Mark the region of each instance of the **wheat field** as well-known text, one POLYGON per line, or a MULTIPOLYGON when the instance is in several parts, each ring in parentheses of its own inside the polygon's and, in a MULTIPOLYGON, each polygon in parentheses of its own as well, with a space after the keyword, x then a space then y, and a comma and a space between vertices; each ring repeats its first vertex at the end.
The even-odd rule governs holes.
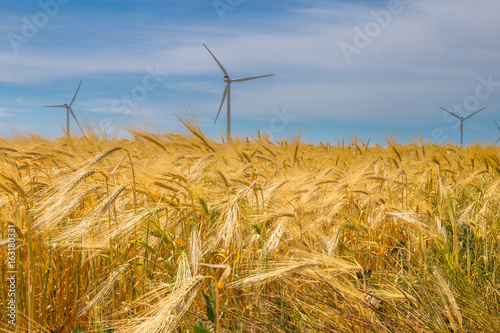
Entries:
POLYGON ((2 285, 0 327, 5 332, 469 332, 500 332, 500 148, 478 144, 462 148, 452 145, 442 146, 420 142, 402 145, 389 139, 385 148, 355 140, 345 148, 326 144, 313 145, 302 143, 299 136, 273 143, 266 138, 234 139, 228 145, 208 138, 194 121, 185 120, 186 134, 161 134, 151 130, 128 129, 132 139, 112 139, 87 125, 85 136, 50 140, 37 136, 16 135, 0 141, 0 196, 2 285), (8 263, 9 244, 15 244, 15 298, 17 311, 14 324, 9 324, 8 263))

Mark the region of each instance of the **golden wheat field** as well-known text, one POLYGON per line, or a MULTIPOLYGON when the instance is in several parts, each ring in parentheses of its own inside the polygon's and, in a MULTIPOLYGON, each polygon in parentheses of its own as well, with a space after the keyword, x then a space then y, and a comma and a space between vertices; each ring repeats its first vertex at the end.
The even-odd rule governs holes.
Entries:
POLYGON ((133 139, 109 139, 87 127, 86 136, 49 140, 36 136, 18 136, 0 140, 0 196, 2 285, 1 330, 8 332, 431 332, 500 332, 500 149, 494 146, 476 145, 461 148, 453 145, 441 146, 419 142, 403 145, 388 140, 386 148, 357 141, 343 148, 326 144, 312 145, 301 142, 299 136, 273 143, 266 138, 235 139, 228 145, 205 136, 195 122, 185 121, 186 134, 161 134, 146 130, 129 130, 133 139), (14 317, 7 307, 15 302, 14 317))

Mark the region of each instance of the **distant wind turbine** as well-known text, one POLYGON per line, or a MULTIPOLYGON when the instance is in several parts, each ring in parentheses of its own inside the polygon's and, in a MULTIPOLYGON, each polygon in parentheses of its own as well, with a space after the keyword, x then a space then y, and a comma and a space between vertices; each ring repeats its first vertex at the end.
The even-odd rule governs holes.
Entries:
POLYGON ((217 120, 225 100, 227 95, 227 141, 230 142, 230 84, 233 82, 242 82, 255 79, 266 77, 273 76, 274 74, 265 75, 253 77, 246 78, 230 79, 228 73, 214 55, 208 48, 205 44, 203 44, 208 51, 212 56, 219 66, 224 74, 224 82, 227 83, 219 109, 216 117, 214 123, 215 124, 217 120))
MULTIPOLYGON (((500 131, 500 126, 495 120, 495 123, 499 131, 500 131)), ((500 141, 500 136, 499 136, 495 144, 499 142, 497 141, 500 141)))
POLYGON ((460 127, 461 135, 461 146, 463 146, 463 121, 471 117, 476 114, 485 109, 486 108, 483 108, 477 111, 466 117, 461 117, 441 107, 440 107, 441 109, 457 118, 461 121, 460 127))
POLYGON ((84 133, 76 117, 71 108, 72 105, 77 95, 81 85, 82 81, 80 81, 80 83, 74 96, 70 104, 45 106, 43 107, 50 107, 65 108, 67 112, 67 135, 69 138, 70 134, 70 119, 69 114, 71 113, 72 116, 76 122, 82 133, 84 133))

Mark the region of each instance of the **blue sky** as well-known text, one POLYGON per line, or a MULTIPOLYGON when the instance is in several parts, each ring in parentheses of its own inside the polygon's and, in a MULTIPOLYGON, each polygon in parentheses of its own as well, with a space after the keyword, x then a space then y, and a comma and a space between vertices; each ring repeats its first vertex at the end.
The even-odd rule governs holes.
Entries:
POLYGON ((69 103, 81 79, 83 83, 72 108, 79 118, 83 117, 120 134, 120 125, 136 123, 138 114, 144 116, 161 131, 181 131, 182 127, 172 113, 183 113, 185 100, 196 110, 204 130, 216 139, 225 131, 225 106, 217 123, 213 124, 225 86, 222 73, 202 44, 207 44, 233 78, 275 73, 273 77, 233 84, 231 89, 232 133, 242 137, 266 133, 275 139, 287 138, 299 130, 305 142, 335 142, 342 138, 384 143, 387 136, 404 143, 420 137, 440 143, 460 143, 459 121, 440 110, 439 105, 464 117, 485 106, 484 111, 465 121, 464 143, 494 143, 500 134, 494 122, 500 122, 500 19, 500 2, 496 0, 471 0, 307 1, 214 0, 196 1, 41 0, 4 3, 0 16, 0 131, 3 136, 15 129, 24 133, 37 133, 52 137, 62 135, 66 120, 64 109, 48 109, 41 106, 69 103))

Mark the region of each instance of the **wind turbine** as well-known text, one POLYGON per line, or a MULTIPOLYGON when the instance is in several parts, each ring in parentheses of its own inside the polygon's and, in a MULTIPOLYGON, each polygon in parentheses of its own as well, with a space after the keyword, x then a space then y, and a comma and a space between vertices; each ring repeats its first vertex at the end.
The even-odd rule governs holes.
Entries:
POLYGON ((461 117, 441 107, 440 107, 441 109, 457 118, 461 121, 460 127, 461 133, 461 146, 463 146, 463 121, 471 117, 481 111, 485 109, 486 108, 483 108, 477 111, 466 117, 461 117))
MULTIPOLYGON (((500 132, 500 126, 495 120, 495 123, 497 127, 499 130, 500 132)), ((499 142, 497 141, 500 141, 500 135, 496 142, 495 144, 499 142)))
POLYGON ((71 108, 72 105, 77 95, 81 85, 82 81, 80 81, 80 83, 74 96, 70 104, 45 106, 43 107, 50 107, 65 108, 67 112, 67 135, 69 138, 70 134, 70 119, 69 114, 71 113, 72 116, 78 125, 78 126, 82 132, 83 133, 84 133, 76 117, 71 108))
POLYGON ((242 82, 255 79, 266 77, 273 76, 274 74, 265 75, 253 77, 245 78, 231 79, 229 76, 227 71, 208 48, 205 44, 203 44, 208 51, 212 56, 219 66, 224 74, 224 82, 227 83, 219 109, 216 117, 214 123, 215 124, 217 120, 225 100, 227 95, 227 141, 230 142, 230 84, 233 82, 242 82))

